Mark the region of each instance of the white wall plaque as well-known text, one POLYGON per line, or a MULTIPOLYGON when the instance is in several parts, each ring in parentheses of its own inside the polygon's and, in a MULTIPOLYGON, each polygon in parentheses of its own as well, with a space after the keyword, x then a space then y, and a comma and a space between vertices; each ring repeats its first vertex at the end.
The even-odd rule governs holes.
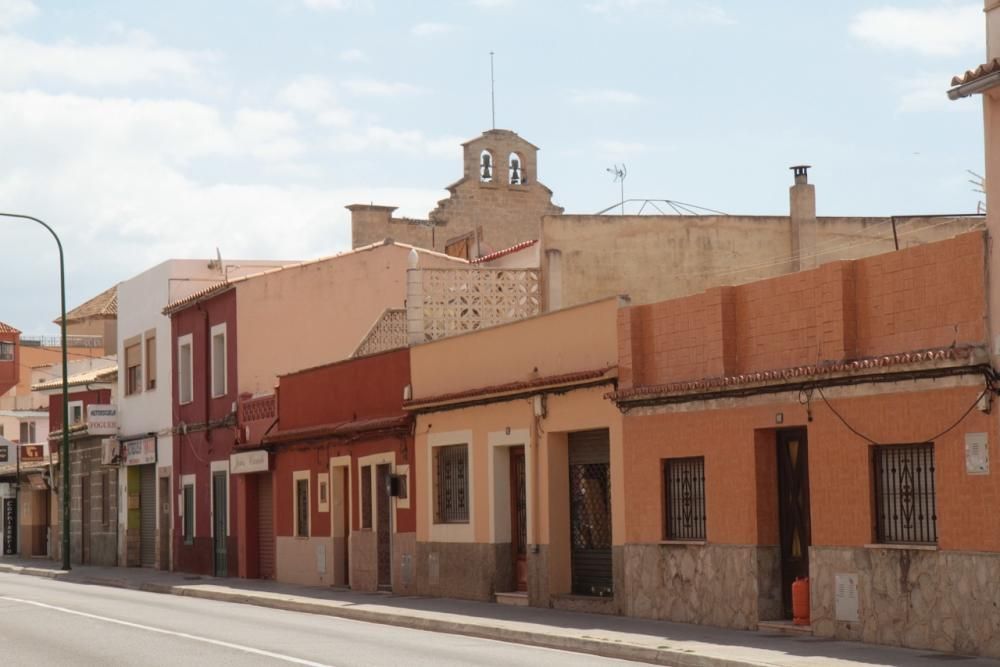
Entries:
POLYGON ((987 433, 967 433, 965 436, 966 470, 967 474, 974 475, 980 475, 989 474, 989 450, 987 433))
POLYGON ((858 575, 854 574, 835 574, 835 617, 836 621, 853 622, 859 622, 858 575))

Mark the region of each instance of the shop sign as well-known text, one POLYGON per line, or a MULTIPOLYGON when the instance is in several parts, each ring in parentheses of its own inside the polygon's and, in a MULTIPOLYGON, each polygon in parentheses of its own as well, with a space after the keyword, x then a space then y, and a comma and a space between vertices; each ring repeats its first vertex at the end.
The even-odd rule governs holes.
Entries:
POLYGON ((118 430, 118 422, 117 409, 115 405, 105 404, 93 404, 87 406, 87 426, 88 434, 93 435, 115 435, 118 430))
POLYGON ((270 456, 268 452, 264 450, 253 451, 235 453, 230 456, 230 474, 235 474, 261 472, 270 470, 270 456))
POLYGON ((28 463, 45 462, 45 450, 46 448, 44 444, 27 444, 20 446, 20 461, 23 463, 28 463))
POLYGON ((156 462, 156 438, 151 437, 128 441, 123 443, 125 464, 127 466, 151 464, 156 462))
POLYGON ((8 497, 3 499, 3 551, 4 555, 16 555, 17 551, 17 502, 15 498, 8 497))

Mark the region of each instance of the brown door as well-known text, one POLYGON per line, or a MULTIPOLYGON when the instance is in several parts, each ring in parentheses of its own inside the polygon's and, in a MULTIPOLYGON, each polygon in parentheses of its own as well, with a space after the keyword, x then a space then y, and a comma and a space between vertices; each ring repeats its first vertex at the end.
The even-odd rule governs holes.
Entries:
POLYGON ((83 475, 80 479, 81 527, 81 563, 86 564, 90 562, 90 491, 89 476, 83 475))
POLYGON ((806 429, 790 429, 777 432, 777 452, 780 532, 780 548, 783 610, 786 618, 792 618, 791 587, 796 578, 809 576, 809 547, 811 543, 807 443, 806 429))
POLYGON ((526 499, 526 480, 524 447, 515 447, 510 450, 511 528, 512 555, 516 590, 521 591, 527 591, 527 575, 526 554, 527 550, 526 499))
POLYGON ((262 579, 275 579, 275 538, 273 516, 273 496, 272 477, 270 471, 257 475, 257 509, 258 531, 258 576, 262 579))
POLYGON ((159 552, 158 567, 162 570, 169 570, 170 566, 170 529, 171 525, 169 479, 168 477, 163 477, 159 479, 159 506, 160 510, 159 519, 159 552))
POLYGON ((392 467, 388 464, 379 464, 376 468, 377 530, 377 584, 380 589, 391 589, 391 518, 389 488, 389 481, 392 467))
POLYGON ((155 525, 156 521, 155 484, 155 465, 140 466, 140 566, 145 567, 155 567, 155 525))

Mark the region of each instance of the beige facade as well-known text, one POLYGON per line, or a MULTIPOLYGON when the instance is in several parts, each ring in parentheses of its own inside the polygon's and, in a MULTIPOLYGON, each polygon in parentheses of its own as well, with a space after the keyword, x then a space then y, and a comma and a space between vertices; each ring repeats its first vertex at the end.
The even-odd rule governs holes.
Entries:
POLYGON ((394 207, 356 204, 348 207, 352 215, 352 241, 355 248, 380 241, 386 238, 472 259, 536 238, 542 215, 559 215, 563 209, 551 203, 552 192, 537 179, 537 148, 511 131, 494 129, 485 132, 479 137, 463 144, 464 173, 461 179, 448 187, 449 197, 440 201, 427 220, 392 218, 394 207))
POLYGON ((571 539, 572 509, 569 462, 571 433, 602 433, 610 487, 621 489, 623 458, 620 412, 602 396, 615 381, 617 357, 616 319, 621 300, 609 299, 411 348, 412 399, 408 408, 417 414, 415 453, 420 486, 428 490, 417 514, 416 584, 418 594, 489 600, 518 588, 518 563, 511 552, 519 530, 511 499, 520 496, 510 467, 523 450, 524 535, 526 539, 522 596, 532 604, 618 613, 622 607, 618 595, 621 579, 620 554, 624 539, 624 508, 601 498, 602 526, 610 529, 606 536, 613 592, 581 600, 572 595, 571 539), (441 448, 463 447, 467 457, 467 517, 462 520, 444 520, 439 504, 441 448))
MULTIPOLYGON (((336 256, 266 272, 237 283, 237 357, 240 391, 255 393, 272 391, 278 375, 350 357, 386 309, 403 308, 406 296, 406 279, 412 246, 390 243, 375 245, 336 256)), ((420 249, 420 265, 429 268, 464 266, 466 262, 420 249)))

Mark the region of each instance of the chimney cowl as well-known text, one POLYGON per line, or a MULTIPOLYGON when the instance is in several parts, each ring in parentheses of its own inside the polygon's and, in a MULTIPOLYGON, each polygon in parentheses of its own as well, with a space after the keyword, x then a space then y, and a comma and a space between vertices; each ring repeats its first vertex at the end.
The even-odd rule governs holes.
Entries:
POLYGON ((811 167, 811 165, 806 165, 795 165, 788 168, 793 171, 794 179, 795 184, 808 184, 808 171, 811 167))

